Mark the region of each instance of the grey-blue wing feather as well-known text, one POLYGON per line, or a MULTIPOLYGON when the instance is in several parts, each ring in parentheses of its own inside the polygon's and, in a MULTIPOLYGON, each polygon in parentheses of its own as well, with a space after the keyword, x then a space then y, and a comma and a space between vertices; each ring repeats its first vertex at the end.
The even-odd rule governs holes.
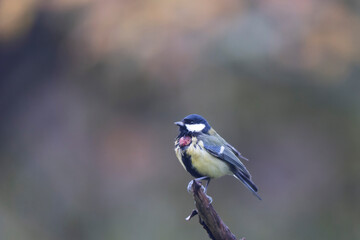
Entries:
POLYGON ((228 163, 237 169, 239 169, 246 177, 250 178, 250 174, 243 163, 240 161, 232 151, 232 150, 225 145, 217 145, 209 141, 202 139, 202 140, 204 144, 204 148, 211 154, 219 159, 224 161, 228 163))
POLYGON ((205 136, 199 135, 198 138, 199 140, 203 141, 204 147, 210 154, 221 160, 226 162, 233 167, 232 171, 237 178, 249 189, 253 192, 254 195, 261 199, 257 193, 258 190, 255 184, 251 180, 251 176, 249 172, 244 165, 237 156, 237 154, 233 151, 236 151, 241 157, 241 154, 234 148, 221 138, 217 138, 216 136, 205 136))
POLYGON ((253 194, 260 200, 261 200, 261 198, 257 193, 258 190, 256 186, 251 180, 251 179, 244 176, 243 175, 241 171, 237 171, 239 172, 234 172, 234 174, 236 177, 237 178, 251 191, 252 191, 253 194))
POLYGON ((228 143, 226 143, 226 146, 230 148, 233 153, 239 158, 243 159, 247 161, 249 161, 249 159, 248 159, 243 156, 242 155, 237 149, 228 143))

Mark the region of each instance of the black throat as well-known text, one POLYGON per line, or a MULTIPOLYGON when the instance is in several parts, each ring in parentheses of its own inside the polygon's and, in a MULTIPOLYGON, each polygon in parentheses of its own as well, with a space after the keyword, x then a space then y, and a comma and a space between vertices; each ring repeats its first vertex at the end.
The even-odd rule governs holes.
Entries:
POLYGON ((194 167, 193 169, 191 158, 191 156, 186 153, 186 150, 182 156, 182 161, 186 169, 192 176, 196 178, 203 177, 203 175, 201 175, 194 167))

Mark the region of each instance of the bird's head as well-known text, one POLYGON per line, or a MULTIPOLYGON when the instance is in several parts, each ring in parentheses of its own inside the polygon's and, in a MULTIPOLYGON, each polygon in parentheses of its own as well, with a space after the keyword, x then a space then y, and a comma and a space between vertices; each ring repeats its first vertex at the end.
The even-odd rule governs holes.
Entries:
POLYGON ((211 128, 211 127, 206 120, 206 119, 199 115, 195 114, 191 114, 186 117, 181 121, 175 122, 175 124, 179 126, 180 134, 181 135, 194 134, 202 132, 203 133, 208 133, 208 132, 211 128))

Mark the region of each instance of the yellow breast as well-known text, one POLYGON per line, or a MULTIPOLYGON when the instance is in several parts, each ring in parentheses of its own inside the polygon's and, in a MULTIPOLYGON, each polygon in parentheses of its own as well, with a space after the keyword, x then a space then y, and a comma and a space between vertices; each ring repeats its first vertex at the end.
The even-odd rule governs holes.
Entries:
POLYGON ((187 152, 191 157, 192 165, 201 175, 208 176, 212 178, 217 178, 226 175, 231 175, 233 174, 230 169, 228 164, 221 160, 208 153, 205 149, 202 141, 198 142, 196 138, 193 136, 192 141, 187 150, 187 152))

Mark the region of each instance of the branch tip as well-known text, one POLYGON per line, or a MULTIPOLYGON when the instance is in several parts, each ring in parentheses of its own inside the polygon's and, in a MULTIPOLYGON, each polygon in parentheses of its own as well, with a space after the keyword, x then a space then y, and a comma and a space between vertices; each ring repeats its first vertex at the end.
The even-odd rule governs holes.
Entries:
MULTIPOLYGON (((192 213, 185 219, 188 221, 196 215, 199 215, 199 222, 207 232, 210 238, 216 240, 224 239, 229 240, 236 240, 236 237, 231 232, 214 209, 210 202, 209 198, 204 191, 202 186, 201 183, 194 180, 191 187, 193 195, 195 202, 196 209, 192 211, 192 213)), ((245 240, 245 238, 240 239, 245 240)))

